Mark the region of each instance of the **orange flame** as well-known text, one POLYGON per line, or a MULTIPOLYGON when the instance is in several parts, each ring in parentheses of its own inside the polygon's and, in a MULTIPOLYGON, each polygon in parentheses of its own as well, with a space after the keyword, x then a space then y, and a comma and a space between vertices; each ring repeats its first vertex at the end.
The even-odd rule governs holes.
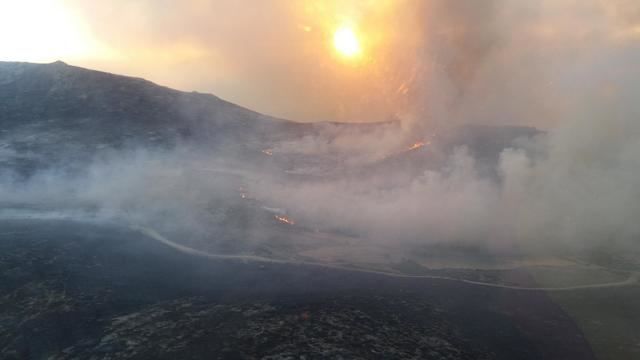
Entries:
POLYGON ((427 145, 426 143, 420 141, 418 142, 417 142, 411 146, 410 146, 408 150, 415 150, 423 147, 427 145))
POLYGON ((276 215, 273 217, 280 222, 289 225, 295 225, 295 222, 287 217, 286 216, 282 216, 276 215))

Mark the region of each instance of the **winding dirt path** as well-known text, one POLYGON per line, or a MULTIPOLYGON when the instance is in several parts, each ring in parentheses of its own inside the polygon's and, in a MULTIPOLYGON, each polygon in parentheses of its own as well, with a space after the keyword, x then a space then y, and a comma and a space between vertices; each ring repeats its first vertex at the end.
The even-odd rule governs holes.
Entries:
POLYGON ((401 278, 420 278, 453 281, 478 286, 525 291, 549 291, 553 292, 564 291, 571 291, 589 289, 598 289, 631 286, 637 284, 639 279, 639 273, 630 273, 630 277, 623 281, 597 284, 581 285, 562 287, 528 287, 504 285, 500 284, 469 280, 445 276, 431 275, 413 275, 373 270, 361 269, 345 266, 303 261, 273 259, 265 257, 249 255, 229 255, 210 253, 185 246, 174 242, 166 238, 151 228, 137 225, 130 225, 130 228, 141 233, 146 236, 178 251, 185 254, 206 258, 221 260, 228 260, 245 261, 265 263, 299 265, 312 266, 354 272, 374 274, 390 277, 401 278))

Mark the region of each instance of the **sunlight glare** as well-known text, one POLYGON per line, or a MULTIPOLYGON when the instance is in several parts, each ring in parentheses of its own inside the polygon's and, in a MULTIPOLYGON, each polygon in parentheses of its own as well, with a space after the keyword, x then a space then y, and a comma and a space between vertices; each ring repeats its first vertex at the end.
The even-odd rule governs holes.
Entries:
POLYGON ((354 57, 360 54, 361 50, 360 43, 356 34, 351 27, 344 26, 337 29, 334 34, 334 46, 337 52, 341 55, 350 58, 354 57))
POLYGON ((57 0, 0 0, 0 54, 0 60, 43 62, 58 60, 78 59, 96 56, 101 51, 96 41, 89 36, 89 32, 78 19, 65 5, 63 1, 57 0))

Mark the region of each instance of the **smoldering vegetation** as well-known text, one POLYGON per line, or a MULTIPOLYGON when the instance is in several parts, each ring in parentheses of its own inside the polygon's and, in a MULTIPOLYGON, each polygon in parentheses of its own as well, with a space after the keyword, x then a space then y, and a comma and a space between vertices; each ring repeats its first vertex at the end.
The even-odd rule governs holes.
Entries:
MULTIPOLYGON (((186 243, 215 249, 215 244, 245 251, 278 237, 296 238, 298 228, 331 233, 347 233, 369 243, 397 246, 421 244, 452 243, 495 248, 529 247, 554 249, 604 244, 635 245, 640 229, 637 221, 640 173, 638 160, 640 127, 631 117, 609 118, 606 125, 598 121, 571 122, 546 133, 511 127, 510 145, 496 153, 486 141, 474 147, 458 143, 455 136, 424 135, 417 139, 399 127, 382 126, 382 130, 336 132, 333 124, 310 135, 264 144, 264 151, 248 151, 244 154, 211 152, 206 147, 184 146, 159 149, 140 148, 108 151, 94 157, 80 169, 61 166, 35 172, 26 178, 4 170, 0 195, 5 208, 78 216, 79 211, 91 218, 152 226, 186 243), (293 227, 280 227, 274 220, 274 215, 283 215, 295 222, 293 227)), ((470 133, 487 132, 493 128, 465 128, 467 141, 470 133)), ((494 139, 506 129, 494 129, 494 139)))

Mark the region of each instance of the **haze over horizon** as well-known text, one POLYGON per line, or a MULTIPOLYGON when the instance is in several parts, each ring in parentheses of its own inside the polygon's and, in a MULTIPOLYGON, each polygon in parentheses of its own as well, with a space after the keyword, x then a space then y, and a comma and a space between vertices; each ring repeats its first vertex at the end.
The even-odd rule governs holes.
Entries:
MULTIPOLYGON (((2 1, 1 33, 7 45, 0 57, 39 61, 61 59, 73 64, 141 77, 180 89, 206 91, 253 110, 294 120, 374 121, 400 119, 402 126, 373 132, 314 128, 303 134, 291 128, 282 136, 277 126, 265 127, 253 115, 196 95, 128 85, 123 79, 57 66, 25 66, 34 71, 10 70, 2 82, 7 106, 0 107, 17 124, 48 119, 71 108, 67 121, 101 120, 73 131, 114 135, 114 139, 130 136, 110 121, 129 127, 149 126, 139 137, 162 133, 212 135, 201 142, 226 150, 213 156, 204 151, 209 162, 247 151, 257 164, 267 155, 283 159, 283 171, 318 176, 322 182, 270 184, 261 188, 265 196, 299 216, 321 221, 335 228, 359 228, 362 232, 380 234, 391 229, 395 238, 477 239, 536 242, 541 238, 578 243, 616 238, 632 243, 639 232, 636 204, 620 200, 637 198, 637 163, 640 104, 636 101, 640 86, 640 6, 631 1, 508 0, 472 1, 295 1, 257 2, 249 8, 228 0, 177 3, 153 1, 90 3, 74 0, 29 0, 25 2, 2 1), (365 173, 372 163, 386 169, 385 159, 430 140, 431 168, 407 159, 407 168, 379 172, 383 181, 342 178, 356 168, 365 173), (547 130, 544 137, 530 133, 457 142, 446 138, 462 125, 525 125, 547 130), (488 157, 478 144, 494 149, 488 157), (285 158, 304 158, 294 166, 285 158), (411 214, 395 218, 387 214, 404 212, 411 214), (327 168, 336 178, 327 181, 327 168)), ((22 135, 7 132, 7 140, 16 150, 8 153, 25 157, 22 135)), ((27 126, 28 139, 46 142, 52 133, 38 136, 27 126)), ((97 146, 98 140, 86 144, 89 149, 97 146)), ((148 176, 134 167, 136 176, 148 176)), ((146 151, 146 142, 136 145, 146 151)))
POLYGON ((424 123, 436 121, 526 125, 547 128, 561 122, 567 110, 586 97, 605 102, 632 87, 639 74, 626 71, 636 62, 640 35, 640 4, 626 0, 551 1, 547 0, 468 2, 392 0, 342 1, 291 1, 249 2, 196 0, 175 2, 136 1, 87 2, 75 0, 1 0, 0 5, 0 60, 42 62, 61 60, 74 65, 145 78, 177 89, 211 93, 256 111, 298 121, 343 121, 364 122, 394 119, 424 123))

